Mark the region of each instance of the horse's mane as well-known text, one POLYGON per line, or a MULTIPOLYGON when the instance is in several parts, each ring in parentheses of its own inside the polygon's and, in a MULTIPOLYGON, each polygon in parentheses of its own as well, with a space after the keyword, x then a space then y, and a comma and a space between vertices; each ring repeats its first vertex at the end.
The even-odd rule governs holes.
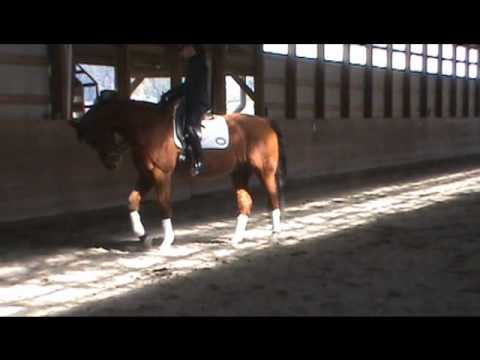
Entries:
POLYGON ((176 104, 181 100, 181 97, 173 97, 166 100, 162 98, 158 103, 154 103, 129 99, 121 99, 118 92, 113 90, 103 90, 97 98, 94 104, 87 113, 82 116, 78 121, 78 128, 81 137, 93 126, 93 122, 98 111, 106 105, 134 104, 142 106, 142 107, 161 112, 170 112, 174 113, 176 104))

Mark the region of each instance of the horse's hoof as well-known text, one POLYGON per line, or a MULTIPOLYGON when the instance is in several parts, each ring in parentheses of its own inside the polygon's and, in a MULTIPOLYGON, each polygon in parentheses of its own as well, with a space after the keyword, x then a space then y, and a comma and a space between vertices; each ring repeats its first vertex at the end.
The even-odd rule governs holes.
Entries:
POLYGON ((279 243, 280 232, 272 232, 271 237, 272 242, 277 243, 279 243))
POLYGON ((145 249, 151 249, 151 248, 153 244, 153 239, 148 237, 147 235, 144 235, 140 237, 140 240, 142 244, 145 249))
POLYGON ((160 246, 160 251, 159 249, 160 255, 170 255, 172 252, 172 247, 170 245, 166 246, 162 246, 164 245, 160 246))

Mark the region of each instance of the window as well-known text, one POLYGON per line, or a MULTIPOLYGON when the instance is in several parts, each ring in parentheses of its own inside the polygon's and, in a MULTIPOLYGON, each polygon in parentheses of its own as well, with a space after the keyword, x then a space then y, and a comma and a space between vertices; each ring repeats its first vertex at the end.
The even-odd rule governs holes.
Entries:
MULTIPOLYGON (((116 90, 115 81, 115 68, 112 66, 95 65, 87 64, 79 64, 88 74, 77 74, 76 76, 82 84, 92 83, 90 77, 98 84, 98 90, 100 94, 104 90, 116 90)), ((95 103, 97 94, 94 86, 88 86, 84 88, 84 103, 87 108, 92 106, 95 103)))
MULTIPOLYGON (((226 76, 226 103, 227 113, 240 112, 246 114, 254 115, 255 111, 254 108, 254 103, 252 99, 244 92, 234 79, 230 76, 226 76)), ((254 76, 240 76, 241 79, 244 80, 247 86, 254 91, 254 76)))
POLYGON ((452 59, 453 57, 453 45, 449 44, 443 44, 442 47, 442 58, 447 59, 452 59))
POLYGON ((325 44, 324 47, 324 56, 325 60, 332 61, 343 61, 344 50, 343 45, 344 44, 325 44))
POLYGON ((317 45, 315 44, 296 44, 296 56, 314 59, 318 58, 317 57, 317 45))
POLYGON ((433 74, 437 74, 438 72, 438 59, 436 58, 428 57, 427 60, 427 72, 433 74))
POLYGON ((405 70, 406 68, 406 44, 392 44, 392 68, 398 70, 405 70))
POLYGON ((372 55, 372 65, 378 67, 386 68, 387 66, 387 51, 386 49, 387 45, 385 44, 373 44, 372 55))
POLYGON ((443 75, 447 75, 451 76, 453 73, 453 62, 450 60, 443 60, 442 63, 442 73, 443 75))
POLYGON ((267 52, 275 54, 288 55, 288 44, 264 44, 263 47, 264 52, 267 52))
POLYGON ((476 49, 470 48, 468 52, 468 77, 472 79, 474 79, 478 77, 478 50, 476 49))
POLYGON ((423 67, 423 56, 424 52, 423 48, 423 44, 411 44, 410 49, 411 54, 410 61, 410 69, 411 71, 420 72, 424 70, 423 67))
POLYGON ((137 86, 135 79, 131 79, 132 84, 136 86, 131 96, 131 99, 139 101, 143 101, 155 103, 159 102, 162 95, 171 88, 171 82, 170 78, 163 78, 160 77, 156 78, 146 78, 137 86))
POLYGON ((453 58, 453 45, 451 44, 442 44, 442 75, 446 75, 449 76, 453 75, 453 68, 454 64, 452 60, 453 58))
POLYGON ((463 46, 457 46, 456 49, 456 76, 459 77, 466 77, 467 63, 466 64, 467 58, 467 48, 463 46))
POLYGON ((427 70, 426 68, 427 73, 434 74, 438 74, 439 70, 439 49, 440 49, 438 44, 428 44, 427 47, 427 70))
POLYGON ((438 57, 439 53, 439 45, 437 44, 428 44, 427 47, 427 55, 433 57, 438 57))
POLYGON ((353 64, 362 65, 366 65, 367 51, 366 46, 365 46, 354 44, 350 45, 350 63, 353 64))

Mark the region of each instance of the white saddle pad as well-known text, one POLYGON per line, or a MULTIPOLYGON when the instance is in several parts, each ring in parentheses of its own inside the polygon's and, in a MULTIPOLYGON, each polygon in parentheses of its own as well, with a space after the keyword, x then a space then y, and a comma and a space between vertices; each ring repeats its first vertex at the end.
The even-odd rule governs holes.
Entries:
MULTIPOLYGON (((202 121, 201 138, 201 143, 202 149, 208 150, 221 149, 226 149, 229 145, 230 141, 229 136, 229 131, 228 126, 224 117, 218 115, 214 115, 213 118, 209 118, 202 121)), ((176 126, 174 126, 174 139, 175 143, 178 148, 182 148, 181 143, 177 136, 176 130, 176 126)))

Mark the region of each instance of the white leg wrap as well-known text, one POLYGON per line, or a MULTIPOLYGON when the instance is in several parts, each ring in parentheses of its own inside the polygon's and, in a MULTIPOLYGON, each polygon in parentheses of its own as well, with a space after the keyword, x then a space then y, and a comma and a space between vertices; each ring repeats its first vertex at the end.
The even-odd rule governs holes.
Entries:
POLYGON ((130 211, 130 216, 133 232, 139 237, 140 237, 144 236, 146 232, 145 231, 144 227, 141 221, 140 214, 136 211, 132 211, 131 213, 130 211))
POLYGON ((162 219, 162 223, 164 234, 164 239, 162 243, 161 248, 167 248, 171 246, 174 240, 174 233, 172 224, 171 219, 164 219, 163 221, 162 219))
POLYGON ((238 243, 243 240, 245 234, 246 228, 248 221, 248 216, 243 214, 240 214, 237 218, 237 222, 234 236, 232 240, 234 244, 238 243))
POLYGON ((280 213, 281 215, 280 209, 276 209, 272 211, 272 229, 273 233, 280 233, 281 229, 280 213))

